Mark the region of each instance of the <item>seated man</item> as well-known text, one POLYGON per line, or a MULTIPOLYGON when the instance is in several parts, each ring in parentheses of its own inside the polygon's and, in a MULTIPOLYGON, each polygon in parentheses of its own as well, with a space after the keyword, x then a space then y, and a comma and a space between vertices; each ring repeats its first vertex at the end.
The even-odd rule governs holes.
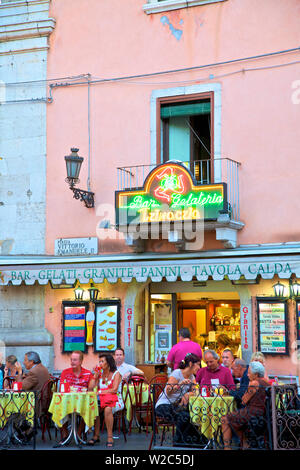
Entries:
MULTIPOLYGON (((42 389, 45 383, 50 379, 50 375, 47 369, 41 362, 40 356, 37 352, 32 351, 25 353, 24 360, 24 365, 28 372, 22 375, 22 390, 27 391, 32 391, 41 392, 42 389)), ((20 438, 25 440, 29 440, 33 434, 33 430, 30 425, 22 420, 20 420, 16 427, 20 438)), ((37 399, 38 399, 37 406, 37 417, 39 417, 41 413, 41 404, 40 397, 38 394, 37 399)))
POLYGON ((25 354, 24 359, 24 363, 25 367, 29 372, 24 374, 22 378, 22 389, 26 391, 41 391, 44 385, 50 378, 49 372, 46 367, 42 365, 39 354, 33 351, 25 354))
MULTIPOLYGON (((63 370, 61 374, 60 381, 60 385, 66 383, 75 388, 78 387, 83 387, 88 389, 89 383, 93 377, 92 372, 82 367, 84 357, 82 351, 73 351, 70 358, 71 367, 63 370)), ((62 440, 65 440, 67 436, 67 429, 68 423, 66 422, 62 427, 62 440)), ((78 430, 78 434, 81 435, 84 429, 84 422, 81 418, 78 430)))
POLYGON ((208 366, 201 369, 197 372, 196 380, 200 385, 215 386, 221 385, 225 387, 229 390, 234 389, 235 386, 232 375, 230 371, 227 367, 222 367, 219 363, 219 357, 217 353, 213 350, 204 350, 204 360, 207 365, 208 366))
POLYGON ((132 365, 127 363, 125 363, 125 356, 124 349, 122 348, 117 348, 115 351, 114 355, 114 359, 117 367, 118 372, 122 375, 122 379, 127 380, 129 379, 131 375, 140 375, 144 376, 144 372, 132 365))
POLYGON ((87 389, 90 381, 93 376, 92 372, 82 367, 84 357, 82 351, 73 351, 70 358, 71 367, 66 369, 62 371, 60 379, 60 384, 66 383, 75 388, 78 387, 83 387, 87 389))
POLYGON ((248 367, 246 363, 243 359, 238 359, 238 358, 233 361, 232 368, 233 375, 236 379, 240 379, 238 386, 235 390, 230 390, 229 394, 234 397, 238 408, 242 408, 244 406, 242 403, 242 398, 244 394, 247 390, 249 383, 248 371, 248 367))
POLYGON ((232 373, 232 365, 234 361, 234 356, 231 350, 229 349, 224 349, 222 353, 221 360, 222 358, 222 366, 229 368, 231 371, 232 373))

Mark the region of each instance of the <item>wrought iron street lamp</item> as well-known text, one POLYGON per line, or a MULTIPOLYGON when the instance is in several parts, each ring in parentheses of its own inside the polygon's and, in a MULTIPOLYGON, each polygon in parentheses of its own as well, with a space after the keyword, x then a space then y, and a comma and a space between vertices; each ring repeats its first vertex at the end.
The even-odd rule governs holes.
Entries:
POLYGON ((66 182, 68 183, 70 188, 73 192, 73 196, 75 199, 79 199, 84 202, 85 206, 88 208, 94 208, 94 193, 89 191, 84 190, 74 187, 80 182, 79 177, 81 166, 84 158, 79 156, 78 153, 79 149, 75 148, 71 148, 71 154, 65 157, 66 164, 67 174, 66 182))

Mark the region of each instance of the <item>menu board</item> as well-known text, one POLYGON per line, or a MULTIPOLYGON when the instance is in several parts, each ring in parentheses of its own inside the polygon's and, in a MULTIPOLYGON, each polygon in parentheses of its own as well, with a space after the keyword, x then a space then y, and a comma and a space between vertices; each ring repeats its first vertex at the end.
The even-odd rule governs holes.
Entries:
POLYGON ((113 301, 111 302, 105 301, 101 302, 96 302, 95 329, 95 336, 94 347, 95 351, 102 352, 104 351, 107 352, 111 351, 112 353, 119 345, 119 338, 120 334, 119 327, 119 315, 120 305, 118 301, 113 301))
POLYGON ((63 352, 70 352, 78 350, 85 352, 86 348, 86 329, 85 320, 86 310, 85 305, 71 304, 73 305, 64 305, 63 314, 63 352))
POLYGON ((258 302, 258 319, 259 341, 259 350, 264 353, 275 354, 288 354, 287 348, 288 343, 287 336, 287 306, 286 302, 279 302, 262 300, 258 302))

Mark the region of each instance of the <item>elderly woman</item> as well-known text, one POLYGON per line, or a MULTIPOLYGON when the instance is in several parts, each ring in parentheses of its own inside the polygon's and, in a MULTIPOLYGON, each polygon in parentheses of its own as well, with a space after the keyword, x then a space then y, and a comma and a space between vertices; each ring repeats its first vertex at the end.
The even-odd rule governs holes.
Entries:
POLYGON ((233 412, 225 416, 222 420, 222 428, 224 447, 225 450, 231 450, 231 440, 234 432, 243 444, 244 433, 249 427, 250 418, 264 415, 265 409, 265 403, 266 393, 265 389, 269 386, 269 382, 264 379, 265 371, 264 367, 259 361, 254 361, 250 363, 248 371, 249 385, 247 390, 242 397, 242 403, 244 407, 235 412, 233 412))
POLYGON ((268 381, 270 382, 266 369, 266 362, 265 357, 263 353, 259 351, 257 351, 253 353, 251 357, 250 362, 257 361, 261 363, 264 367, 265 369, 265 373, 264 378, 268 381))

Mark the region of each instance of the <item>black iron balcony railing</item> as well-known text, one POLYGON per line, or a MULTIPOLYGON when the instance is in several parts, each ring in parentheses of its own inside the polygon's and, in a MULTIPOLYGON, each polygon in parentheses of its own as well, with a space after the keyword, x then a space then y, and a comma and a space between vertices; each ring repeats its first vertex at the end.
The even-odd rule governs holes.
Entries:
MULTIPOLYGON (((193 162, 180 162, 188 167, 193 175, 197 183, 202 185, 217 183, 227 183, 227 197, 229 205, 231 219, 240 222, 239 186, 239 171, 240 163, 229 158, 216 158, 212 160, 197 160, 193 162)), ((147 176, 157 165, 155 164, 149 164, 147 165, 136 165, 117 168, 117 187, 119 191, 126 190, 133 190, 142 187, 147 176)))

